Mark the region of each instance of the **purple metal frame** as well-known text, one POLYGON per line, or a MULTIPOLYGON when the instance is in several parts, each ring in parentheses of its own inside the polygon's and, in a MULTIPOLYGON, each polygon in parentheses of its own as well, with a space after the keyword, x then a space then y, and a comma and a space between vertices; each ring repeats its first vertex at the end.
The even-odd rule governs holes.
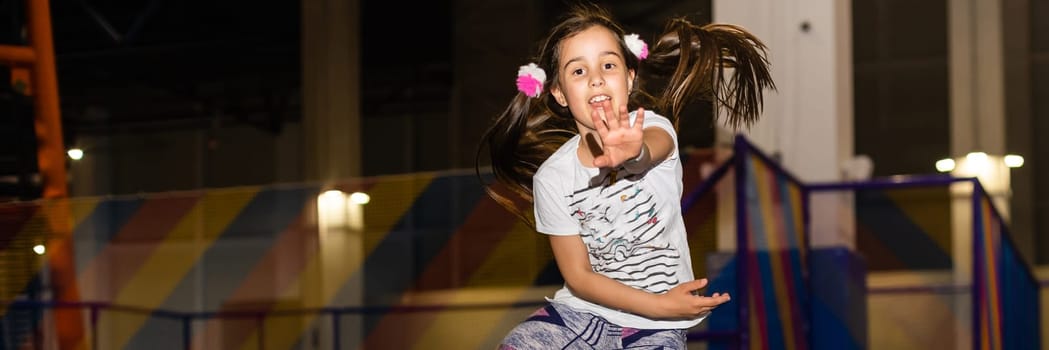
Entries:
MULTIPOLYGON (((750 267, 747 257, 748 251, 743 248, 750 246, 749 237, 743 230, 747 229, 748 217, 746 195, 747 163, 753 154, 777 174, 783 176, 802 190, 802 226, 806 246, 811 240, 810 229, 809 190, 807 186, 777 162, 762 152, 742 135, 735 135, 732 157, 720 166, 695 190, 682 200, 682 210, 687 210, 693 206, 697 200, 710 191, 730 169, 734 169, 734 190, 736 211, 737 249, 735 255, 736 265, 736 283, 737 315, 739 322, 739 329, 735 331, 711 332, 695 332, 689 334, 689 340, 735 339, 739 348, 746 348, 750 336, 749 323, 745 321, 749 311, 747 302, 750 290, 747 275, 750 267)), ((802 277, 806 288, 811 292, 811 281, 808 274, 804 273, 802 277)), ((807 336, 811 340, 811 327, 807 324, 802 326, 807 336)), ((811 321, 811 309, 806 309, 806 322, 811 321)), ((810 261, 805 261, 804 266, 810 266, 810 261)), ((807 260, 812 254, 805 254, 807 260)))
POLYGON ((987 257, 982 256, 979 242, 985 245, 990 243, 983 240, 985 235, 977 234, 983 230, 983 218, 981 214, 981 198, 984 190, 977 180, 973 180, 973 190, 971 195, 973 223, 972 256, 973 261, 972 266, 972 283, 971 287, 972 313, 972 345, 974 349, 978 347, 981 339, 980 335, 981 313, 982 308, 980 304, 986 285, 985 281, 980 277, 985 274, 981 261, 987 257))
MULTIPOLYGON (((824 183, 811 184, 806 186, 809 192, 828 191, 846 191, 882 189, 896 189, 922 187, 945 186, 955 183, 968 182, 973 183, 973 192, 971 197, 973 222, 973 240, 972 255, 973 259, 972 284, 968 289, 972 295, 971 299, 973 307, 972 330, 974 347, 980 344, 980 329, 981 315, 979 309, 979 302, 987 286, 985 281, 981 276, 986 273, 983 264, 979 263, 978 257, 986 259, 979 250, 977 233, 982 229, 983 219, 981 211, 981 200, 988 195, 979 180, 974 177, 954 177, 947 175, 921 175, 884 178, 860 182, 824 183)), ((938 288, 915 288, 898 290, 894 289, 880 291, 888 293, 915 291, 959 291, 956 287, 945 286, 938 288)), ((1026 275, 1032 284, 1038 286, 1047 285, 1039 282, 1034 276, 1029 262, 1024 261, 1026 275)), ((1013 247, 1017 247, 1008 229, 1002 225, 1001 230, 1002 240, 1013 247)), ((993 202, 988 197, 988 201, 993 216, 1000 221, 1002 217, 993 202)))
MULTIPOLYGON (((986 197, 992 217, 996 219, 999 227, 1001 244, 998 249, 1005 249, 1004 247, 1007 243, 1014 251, 1014 255, 1022 261, 1025 268, 1025 275, 1031 284, 1041 288, 1041 284, 1034 275, 1029 262, 1023 259, 1015 250, 1017 246, 1010 232, 1004 223, 1003 217, 981 184, 977 179, 972 179, 973 185, 972 201, 974 242, 977 230, 983 230, 983 217, 981 211, 981 200, 986 197)), ((972 280, 973 320, 973 347, 976 348, 981 342, 980 333, 981 313, 977 311, 980 306, 979 302, 986 292, 986 280, 980 276, 989 272, 983 270, 984 264, 977 263, 976 257, 990 258, 981 254, 980 246, 973 244, 973 256, 974 260, 972 280)), ((1004 258, 1004 254, 998 253, 999 259, 1004 258)), ((1003 261, 998 261, 997 266, 1003 266, 1003 261)), ((1040 310, 1040 305, 1034 305, 1034 309, 1040 310)), ((1034 301, 1039 304, 1040 297, 1034 301)), ((990 244, 985 240, 982 244, 990 244)))
MULTIPOLYGON (((749 232, 739 232, 746 228, 746 222, 749 216, 745 209, 746 205, 745 201, 740 199, 746 199, 745 187, 747 163, 750 155, 755 155, 767 166, 771 168, 777 175, 785 177, 787 181, 792 183, 800 188, 802 197, 802 222, 804 242, 800 249, 810 249, 811 243, 811 216, 809 194, 809 186, 788 171, 777 161, 768 156, 750 142, 742 134, 737 134, 735 138, 735 147, 737 158, 737 168, 743 171, 737 171, 736 195, 737 199, 737 235, 739 242, 737 249, 737 261, 744 262, 747 251, 739 248, 748 247, 749 232)), ((751 291, 744 276, 739 274, 737 278, 740 282, 740 289, 744 294, 740 304, 740 323, 743 333, 740 338, 740 349, 747 348, 750 332, 748 328, 749 323, 745 322, 747 313, 746 293, 751 291)), ((811 323, 812 317, 811 308, 805 308, 805 324, 800 325, 804 331, 806 342, 811 343, 811 323)), ((803 271, 802 279, 807 292, 811 293, 812 289, 810 275, 807 271, 803 271)), ((803 262, 805 270, 811 268, 811 254, 804 254, 806 261, 803 262)), ((738 271, 748 272, 740 267, 738 271)))
POLYGON ((736 279, 738 300, 737 309, 739 332, 737 339, 739 348, 743 349, 749 344, 750 330, 747 316, 749 312, 748 300, 749 295, 747 274, 749 273, 749 266, 745 251, 749 244, 747 229, 746 193, 745 188, 748 156, 747 155, 749 148, 742 136, 737 135, 734 145, 734 166, 735 184, 734 182, 736 213, 736 235, 737 239, 736 254, 736 279))

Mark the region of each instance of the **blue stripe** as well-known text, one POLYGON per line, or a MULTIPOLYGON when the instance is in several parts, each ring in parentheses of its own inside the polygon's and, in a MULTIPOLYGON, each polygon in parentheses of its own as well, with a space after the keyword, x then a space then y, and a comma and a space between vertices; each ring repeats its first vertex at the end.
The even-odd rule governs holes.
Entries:
MULTIPOLYGON (((377 306, 397 304, 403 293, 408 290, 440 251, 473 210, 477 202, 484 193, 475 176, 470 175, 436 177, 417 197, 410 208, 384 238, 365 259, 363 266, 363 278, 358 279, 357 272, 340 290, 336 300, 344 300, 354 293, 360 293, 360 285, 353 282, 363 280, 365 288, 363 292, 364 304, 377 306)), ((364 334, 370 333, 386 313, 365 314, 364 334)))
MULTIPOLYGON (((768 251, 756 252, 760 275, 763 284, 761 291, 764 299, 759 302, 763 302, 766 317, 765 321, 768 338, 767 343, 770 349, 781 348, 786 344, 783 329, 784 322, 789 322, 789 319, 784 320, 785 315, 780 314, 776 294, 776 290, 782 290, 784 286, 775 284, 773 278, 773 273, 771 270, 771 257, 768 251)), ((758 330, 751 330, 751 335, 756 336, 758 330)))
MULTIPOLYGON (((777 176, 777 181, 782 203, 781 204, 785 226, 785 235, 790 243, 789 250, 787 251, 790 267, 789 272, 793 287, 794 303, 792 311, 798 314, 798 320, 806 324, 812 321, 808 319, 805 310, 809 310, 810 300, 809 286, 804 279, 803 264, 801 251, 810 249, 805 242, 799 242, 799 234, 795 220, 796 211, 801 211, 801 208, 795 208, 792 200, 790 188, 794 185, 783 176, 777 176)), ((793 328, 795 332, 795 344, 808 344, 806 328, 805 324, 795 324, 793 328)), ((794 322, 793 316, 788 322, 794 322)))
MULTIPOLYGON (((21 348, 21 344, 29 340, 42 325, 43 317, 43 310, 37 309, 17 308, 19 309, 8 308, 0 321, 0 350, 13 350, 21 348)), ((41 283, 39 272, 33 277, 22 291, 20 295, 27 296, 29 300, 35 300, 40 301, 41 283)))
MULTIPOLYGON (((752 157, 751 161, 746 162, 747 181, 746 185, 747 199, 747 211, 751 233, 750 237, 756 241, 755 250, 749 253, 754 254, 758 265, 759 278, 762 284, 761 292, 762 298, 758 302, 763 304, 766 317, 766 326, 768 338, 768 343, 772 348, 776 344, 783 344, 783 338, 780 313, 776 305, 776 288, 784 288, 774 284, 769 257, 768 233, 765 229, 763 222, 770 214, 763 211, 761 206, 757 172, 752 157)), ((757 330, 749 330, 752 337, 757 335, 757 330)))
POLYGON ((78 271, 82 271, 110 242, 130 220, 145 201, 142 199, 109 199, 100 201, 92 211, 80 224, 75 227, 73 233, 74 241, 74 253, 75 265, 78 271))
MULTIPOLYGON (((262 190, 249 202, 196 263, 196 267, 184 276, 174 276, 182 279, 159 308, 172 311, 196 311, 198 302, 202 304, 203 311, 216 311, 222 307, 264 256, 270 251, 281 233, 294 223, 301 214, 306 203, 320 193, 318 187, 271 189, 262 190), (198 293, 202 293, 203 300, 199 300, 198 293)), ((181 344, 181 321, 152 316, 128 343, 127 348, 134 349, 155 347, 156 343, 181 344)))
POLYGON ((882 245, 910 269, 939 269, 950 268, 952 264, 950 254, 946 252, 931 238, 929 233, 924 231, 910 219, 909 215, 898 207, 883 191, 875 190, 856 191, 857 211, 856 209, 857 220, 865 227, 869 228, 874 238, 882 241, 882 245))

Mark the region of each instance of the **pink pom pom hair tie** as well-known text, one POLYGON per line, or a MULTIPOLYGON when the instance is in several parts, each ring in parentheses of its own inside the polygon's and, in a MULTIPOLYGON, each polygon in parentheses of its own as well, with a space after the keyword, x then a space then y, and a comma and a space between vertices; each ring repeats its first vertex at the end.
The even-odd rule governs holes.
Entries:
POLYGON ((546 77, 545 71, 534 63, 519 67, 516 83, 518 90, 528 96, 534 98, 539 97, 542 92, 546 77))
POLYGON ((647 44, 636 34, 630 34, 624 36, 624 40, 627 47, 640 61, 646 59, 649 53, 647 44))

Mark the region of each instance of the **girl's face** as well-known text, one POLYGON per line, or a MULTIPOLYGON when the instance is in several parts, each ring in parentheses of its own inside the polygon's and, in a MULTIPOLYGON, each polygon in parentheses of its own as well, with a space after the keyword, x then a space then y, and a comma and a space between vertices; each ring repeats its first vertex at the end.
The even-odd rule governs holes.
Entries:
POLYGON ((565 39, 561 43, 558 72, 558 81, 551 88, 551 94, 561 106, 568 106, 582 134, 595 130, 591 117, 593 111, 604 106, 607 116, 613 117, 620 107, 627 104, 635 72, 627 68, 618 37, 610 30, 602 26, 596 25, 565 39))

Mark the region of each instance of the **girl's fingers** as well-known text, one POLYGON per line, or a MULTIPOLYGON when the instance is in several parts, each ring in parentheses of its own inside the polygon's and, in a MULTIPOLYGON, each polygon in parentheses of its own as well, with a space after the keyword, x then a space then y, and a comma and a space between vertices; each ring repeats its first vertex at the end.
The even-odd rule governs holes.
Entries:
POLYGON ((645 115, 645 111, 643 107, 639 107, 637 111, 634 123, 632 127, 639 130, 643 130, 643 124, 645 115))
POLYGON ((608 128, 605 122, 605 117, 603 109, 599 108, 592 112, 592 121, 600 136, 604 136, 608 132, 608 128))
POLYGON ((609 130, 615 130, 621 127, 620 123, 619 114, 613 107, 610 100, 607 100, 603 102, 602 101, 600 110, 605 111, 605 119, 608 124, 609 130), (613 114, 609 117, 609 113, 613 114))
POLYGON ((620 126, 625 128, 630 126, 630 119, 628 110, 626 105, 621 105, 619 108, 617 115, 618 115, 620 126))
POLYGON ((596 111, 601 114, 601 118, 604 123, 605 127, 608 131, 612 131, 616 130, 616 125, 612 123, 614 118, 608 117, 608 114, 612 114, 612 110, 608 110, 608 102, 603 102, 599 104, 595 110, 596 111))

